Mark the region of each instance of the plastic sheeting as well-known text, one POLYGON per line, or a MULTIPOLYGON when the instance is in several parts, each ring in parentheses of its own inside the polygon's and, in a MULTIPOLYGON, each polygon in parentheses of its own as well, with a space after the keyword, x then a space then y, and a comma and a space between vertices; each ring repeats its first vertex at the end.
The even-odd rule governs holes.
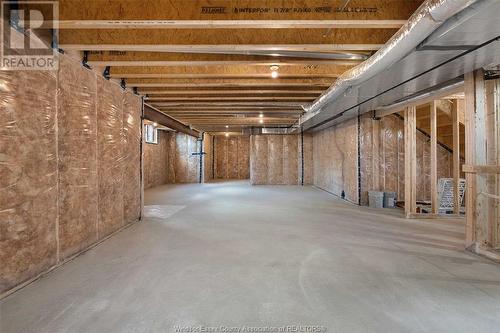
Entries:
POLYGON ((97 226, 98 208, 97 150, 96 77, 95 73, 83 67, 75 61, 65 56, 61 56, 59 66, 58 117, 58 134, 59 142, 58 146, 59 164, 59 241, 61 258, 65 258, 79 252, 98 240, 97 226))
POLYGON ((2 187, 0 202, 1 233, 0 244, 0 293, 5 292, 45 271, 67 258, 80 252, 125 224, 137 220, 140 216, 140 114, 141 102, 139 97, 124 92, 115 84, 104 80, 96 73, 82 67, 80 63, 64 55, 60 55, 59 71, 55 72, 33 71, 0 72, 0 100, 2 111, 0 115, 0 180, 2 187), (128 184, 123 182, 125 176, 128 184))
POLYGON ((124 210, 123 201, 123 188, 124 156, 123 147, 124 143, 123 128, 123 93, 121 87, 115 84, 111 84, 104 78, 98 76, 97 82, 97 125, 98 151, 97 149, 98 171, 98 184, 99 188, 98 205, 98 236, 104 236, 110 234, 124 224, 123 214, 124 210))
POLYGON ((358 203, 358 158, 357 154, 358 148, 358 125, 357 118, 355 118, 321 131, 314 133, 313 140, 314 185, 329 192, 338 196, 344 196, 346 200, 356 203, 358 203))
POLYGON ((141 114, 142 104, 140 99, 131 93, 127 92, 123 94, 123 136, 124 140, 123 149, 123 176, 124 180, 123 187, 123 219, 125 224, 133 222, 140 216, 141 206, 141 169, 137 167, 141 162, 141 114))
MULTIPOLYGON (((250 176, 251 184, 258 185, 262 184, 279 185, 296 185, 301 184, 302 170, 302 161, 301 157, 302 151, 300 135, 252 135, 250 141, 250 176)), ((304 184, 311 184, 312 180, 312 137, 309 135, 304 135, 304 184)))
POLYGON ((247 179, 250 177, 249 166, 250 151, 249 142, 249 136, 233 136, 229 137, 221 136, 215 136, 214 143, 215 165, 215 175, 216 179, 247 179))
POLYGON ((2 71, 0 73, 0 231, 0 293, 1 293, 53 266, 57 261, 57 238, 56 234, 57 204, 57 123, 56 97, 57 73, 45 71, 2 71))

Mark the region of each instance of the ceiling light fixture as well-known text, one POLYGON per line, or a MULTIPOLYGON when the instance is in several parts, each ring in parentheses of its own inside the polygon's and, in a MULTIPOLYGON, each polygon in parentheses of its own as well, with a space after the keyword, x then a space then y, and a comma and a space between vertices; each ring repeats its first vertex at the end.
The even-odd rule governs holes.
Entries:
POLYGON ((153 124, 154 127, 157 127, 158 125, 155 121, 153 124))
POLYGON ((225 135, 227 138, 229 135, 229 133, 226 132, 225 135))
POLYGON ((271 77, 273 78, 277 78, 279 76, 278 72, 279 68, 279 66, 275 65, 271 65, 273 66, 270 66, 271 73, 271 77))
POLYGON ((259 122, 260 123, 262 124, 264 121, 263 119, 260 119, 259 122))
POLYGON ((259 114, 259 118, 263 118, 264 115, 261 113, 259 114))

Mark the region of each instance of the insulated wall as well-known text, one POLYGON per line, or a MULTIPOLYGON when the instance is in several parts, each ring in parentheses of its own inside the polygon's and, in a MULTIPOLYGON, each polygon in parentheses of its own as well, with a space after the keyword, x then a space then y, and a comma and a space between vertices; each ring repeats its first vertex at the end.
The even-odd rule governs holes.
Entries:
POLYGON ((215 136, 213 143, 214 169, 215 179, 250 179, 250 140, 249 136, 233 136, 229 137, 221 136, 215 136))
POLYGON ((204 133, 203 148, 204 153, 203 160, 204 183, 213 179, 214 175, 214 163, 213 148, 215 137, 207 133, 204 133))
POLYGON ((139 97, 123 91, 114 83, 101 79, 99 75, 66 56, 61 54, 58 72, 36 71, 0 71, 2 83, 1 89, 0 136, 0 180, 2 187, 0 198, 0 293, 3 293, 32 278, 85 249, 121 227, 140 218, 140 126, 141 104, 139 97))
MULTIPOLYGON (((371 115, 363 115, 360 121, 361 191, 361 204, 368 204, 368 191, 373 190, 396 191, 398 200, 404 200, 404 124, 402 119, 394 114, 377 120, 372 119, 371 115)), ((417 153, 417 201, 430 201, 430 139, 424 134, 417 131, 416 141, 417 153)), ((452 153, 442 146, 437 145, 437 173, 438 179, 452 177, 452 153)))
POLYGON ((314 185, 335 195, 340 196, 351 202, 358 203, 358 157, 357 153, 358 149, 358 124, 357 117, 345 122, 314 133, 313 138, 314 183, 314 185))
POLYGON ((250 176, 251 184, 256 185, 264 184, 275 185, 297 185, 302 183, 302 171, 304 174, 304 184, 311 184, 313 171, 312 168, 312 136, 305 134, 303 138, 304 144, 302 148, 302 140, 300 135, 252 135, 250 138, 250 176), (304 162, 302 165, 302 151, 304 151, 304 162))
POLYGON ((199 155, 193 155, 193 153, 199 153, 199 143, 196 138, 183 133, 179 133, 168 131, 158 130, 158 144, 144 143, 144 185, 145 189, 164 184, 181 183, 194 183, 199 182, 200 169, 199 160, 199 155))
POLYGON ((1 70, 0 75, 2 85, 0 85, 0 248, 0 294, 20 283, 29 279, 57 263, 57 227, 58 175, 57 152, 57 110, 56 106, 57 72, 39 71, 7 71, 1 70))

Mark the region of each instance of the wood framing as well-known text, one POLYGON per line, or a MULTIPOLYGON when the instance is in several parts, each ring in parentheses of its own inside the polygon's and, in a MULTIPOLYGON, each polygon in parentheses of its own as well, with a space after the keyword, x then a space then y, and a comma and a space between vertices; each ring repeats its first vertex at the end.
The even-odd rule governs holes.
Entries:
POLYGON ((404 123, 405 135, 404 139, 405 145, 405 213, 408 218, 412 214, 416 213, 416 136, 416 106, 406 108, 405 112, 404 123))
POLYGON ((345 51, 375 51, 381 48, 384 44, 277 44, 275 45, 261 44, 193 44, 189 45, 179 44, 62 44, 59 46, 65 50, 92 51, 122 51, 153 52, 182 53, 182 52, 193 53, 229 53, 234 52, 269 51, 273 52, 284 51, 322 52, 345 51))
POLYGON ((251 90, 240 89, 236 90, 140 90, 140 93, 146 95, 146 94, 151 95, 239 95, 248 94, 252 95, 269 94, 298 94, 302 95, 309 94, 321 94, 324 90, 251 90))
MULTIPOLYGON (((466 165, 487 165, 487 147, 486 124, 486 100, 484 74, 482 69, 465 75, 465 92, 466 108, 465 113, 466 133, 465 137, 466 149, 466 165)), ((491 245, 490 227, 488 224, 488 211, 489 201, 487 196, 478 195, 478 193, 488 193, 487 178, 467 171, 466 176, 467 187, 466 194, 466 245, 478 247, 491 245)))
POLYGON ((466 164, 462 166, 462 169, 464 173, 480 174, 500 174, 500 165, 466 165, 466 164))
POLYGON ((345 28, 354 29, 358 28, 371 29, 399 29, 407 20, 129 20, 122 21, 92 20, 62 20, 57 22, 59 29, 160 29, 302 29, 306 28, 313 29, 338 29, 345 28))
POLYGON ((459 215, 461 206, 459 191, 460 167, 460 125, 458 111, 458 106, 455 100, 452 107, 452 117, 453 139, 453 154, 452 158, 453 160, 453 187, 454 209, 454 213, 459 215))
POLYGON ((438 184, 437 170, 438 166, 437 165, 437 111, 436 102, 432 100, 430 110, 430 132, 431 140, 430 145, 431 176, 430 180, 431 190, 431 209, 433 214, 437 214, 439 208, 437 182, 438 184))
MULTIPOLYGON (((270 66, 274 65, 285 66, 323 65, 355 65, 360 62, 349 60, 318 60, 314 59, 308 60, 295 60, 283 61, 278 58, 274 61, 237 60, 189 61, 191 60, 183 61, 144 61, 140 60, 132 61, 123 60, 123 61, 118 60, 88 61, 88 65, 95 67, 113 66, 114 67, 132 67, 130 66, 138 67, 142 66, 149 67, 160 67, 199 66, 233 66, 237 65, 254 66, 270 66)), ((168 52, 166 51, 154 51, 157 52, 168 52)))

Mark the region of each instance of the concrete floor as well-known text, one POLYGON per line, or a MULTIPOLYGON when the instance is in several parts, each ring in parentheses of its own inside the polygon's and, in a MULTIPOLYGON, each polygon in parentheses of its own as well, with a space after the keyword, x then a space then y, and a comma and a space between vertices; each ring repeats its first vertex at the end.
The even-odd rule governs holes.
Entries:
POLYGON ((320 190, 310 187, 276 186, 251 186, 240 181, 218 184, 162 186, 146 192, 147 218, 0 302, 1 332, 171 332, 178 326, 232 327, 249 326, 318 325, 330 332, 500 332, 500 265, 462 251, 463 221, 404 220, 399 211, 372 210, 347 204, 320 190))

